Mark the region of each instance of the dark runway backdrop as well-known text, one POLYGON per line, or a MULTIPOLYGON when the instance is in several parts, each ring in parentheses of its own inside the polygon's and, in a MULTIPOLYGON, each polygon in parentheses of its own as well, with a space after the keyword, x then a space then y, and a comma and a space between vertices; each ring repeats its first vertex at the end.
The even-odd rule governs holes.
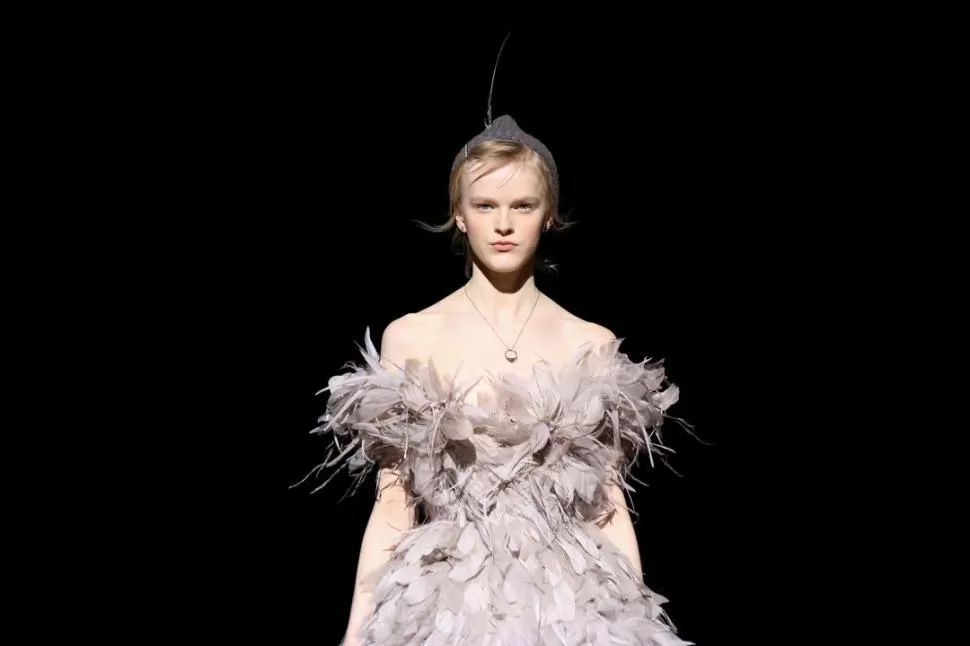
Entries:
MULTIPOLYGON (((684 636, 704 646, 731 643, 739 630, 755 632, 786 599, 758 579, 769 569, 781 578, 788 555, 771 554, 786 530, 784 510, 795 503, 776 478, 790 466, 789 431, 800 411, 778 414, 787 376, 768 366, 808 359, 793 349, 792 324, 812 324, 810 269, 802 262, 821 210, 812 186, 824 173, 812 161, 826 135, 821 121, 805 118, 816 109, 800 55, 767 56, 763 47, 688 36, 650 43, 608 35, 576 38, 552 52, 528 35, 512 33, 498 69, 493 115, 508 114, 551 147, 561 170, 564 208, 579 224, 551 242, 561 275, 540 278, 540 287, 572 312, 613 329, 632 358, 663 358, 683 397, 673 412, 692 423, 703 444, 671 425, 665 438, 678 451, 671 464, 680 474, 643 464, 636 474, 650 485, 634 499, 646 582, 671 600, 668 610, 684 636)), ((253 453, 226 466, 225 491, 212 508, 239 504, 244 527, 229 543, 213 548, 241 599, 229 621, 259 623, 273 644, 336 643, 346 624, 360 542, 373 496, 372 482, 341 502, 348 480, 339 477, 320 493, 310 495, 318 479, 292 489, 325 455, 324 441, 309 434, 326 401, 314 394, 349 360, 356 360, 367 327, 376 343, 390 320, 422 308, 462 285, 462 260, 450 254, 447 237, 419 230, 410 220, 441 222, 447 211, 447 179, 452 159, 464 142, 482 128, 494 55, 506 32, 492 29, 464 47, 411 35, 354 36, 353 43, 277 34, 264 50, 254 44, 245 79, 212 80, 211 92, 226 82, 230 98, 209 119, 218 133, 218 181, 231 195, 232 209, 215 198, 212 211, 226 214, 215 245, 231 259, 214 264, 210 307, 232 297, 233 313, 211 338, 233 339, 226 364, 245 383, 225 400, 237 426, 251 431, 253 453)))

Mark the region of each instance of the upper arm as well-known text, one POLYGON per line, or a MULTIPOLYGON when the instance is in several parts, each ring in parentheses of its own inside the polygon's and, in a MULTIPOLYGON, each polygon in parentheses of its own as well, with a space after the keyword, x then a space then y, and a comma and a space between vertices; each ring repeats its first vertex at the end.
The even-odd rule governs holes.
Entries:
MULTIPOLYGON (((380 344, 380 362, 386 369, 403 368, 406 360, 411 357, 414 335, 414 323, 411 315, 406 315, 391 322, 384 330, 380 344)), ((381 468, 378 475, 378 496, 374 505, 380 512, 401 519, 408 518, 410 523, 413 519, 412 511, 408 504, 408 495, 400 473, 394 468, 381 468)))

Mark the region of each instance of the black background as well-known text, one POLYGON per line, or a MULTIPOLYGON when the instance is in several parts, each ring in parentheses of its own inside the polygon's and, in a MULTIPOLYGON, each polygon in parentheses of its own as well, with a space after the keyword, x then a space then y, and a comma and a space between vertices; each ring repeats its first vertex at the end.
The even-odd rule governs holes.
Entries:
MULTIPOLYGON (((675 412, 693 424, 703 443, 670 429, 678 475, 644 466, 637 475, 649 483, 634 502, 647 584, 671 599, 668 610, 685 638, 703 645, 787 641, 779 629, 821 582, 803 574, 810 556, 798 545, 820 530, 806 522, 820 483, 794 476, 809 458, 803 432, 816 423, 817 369, 842 313, 835 278, 847 236, 836 236, 854 204, 835 198, 853 175, 862 112, 852 99, 866 83, 846 60, 833 61, 833 45, 785 18, 767 30, 742 15, 727 20, 658 20, 642 30, 513 27, 494 82, 493 115, 509 114, 552 149, 561 171, 564 207, 579 225, 550 243, 562 272, 539 285, 572 312, 613 329, 632 358, 663 358, 683 397, 675 412)), ((449 253, 448 239, 415 228, 413 218, 436 223, 446 217, 448 172, 456 152, 483 127, 494 58, 509 26, 378 29, 337 22, 302 24, 299 16, 227 21, 199 55, 178 55, 180 76, 162 79, 168 62, 159 59, 154 136, 175 156, 164 177, 173 189, 159 194, 158 237, 178 240, 162 270, 181 279, 173 294, 180 311, 171 327, 192 341, 180 370, 184 401, 201 406, 179 436, 206 486, 179 474, 164 486, 191 488, 191 504, 168 503, 179 521, 162 532, 171 539, 155 564, 164 581, 181 574, 170 607, 183 617, 210 619, 214 637, 236 632, 278 644, 337 643, 346 625, 356 561, 373 489, 339 502, 346 480, 311 496, 314 481, 292 489, 325 454, 324 442, 309 434, 326 402, 315 394, 356 352, 368 327, 376 344, 387 322, 436 301, 463 283, 462 260, 449 253)))

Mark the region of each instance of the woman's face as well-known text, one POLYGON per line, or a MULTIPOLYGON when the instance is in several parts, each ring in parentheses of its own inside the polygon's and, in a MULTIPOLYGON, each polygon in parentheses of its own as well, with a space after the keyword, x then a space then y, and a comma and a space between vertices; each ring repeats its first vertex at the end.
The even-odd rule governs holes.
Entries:
POLYGON ((469 247, 477 260, 489 270, 499 273, 515 272, 532 261, 547 219, 545 215, 548 209, 538 172, 527 162, 496 167, 473 167, 463 174, 461 193, 462 197, 456 217, 457 225, 466 233, 469 247))

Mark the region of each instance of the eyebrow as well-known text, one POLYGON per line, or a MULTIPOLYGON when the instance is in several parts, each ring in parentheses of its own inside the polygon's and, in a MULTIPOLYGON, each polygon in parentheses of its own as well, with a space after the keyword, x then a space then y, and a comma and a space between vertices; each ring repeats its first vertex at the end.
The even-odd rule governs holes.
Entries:
MULTIPOLYGON (((541 202, 540 198, 536 196, 529 196, 527 197, 517 198, 511 201, 512 204, 532 203, 532 204, 541 202)), ((497 201, 492 198, 481 196, 471 196, 469 199, 474 202, 484 202, 493 203, 497 201)))

